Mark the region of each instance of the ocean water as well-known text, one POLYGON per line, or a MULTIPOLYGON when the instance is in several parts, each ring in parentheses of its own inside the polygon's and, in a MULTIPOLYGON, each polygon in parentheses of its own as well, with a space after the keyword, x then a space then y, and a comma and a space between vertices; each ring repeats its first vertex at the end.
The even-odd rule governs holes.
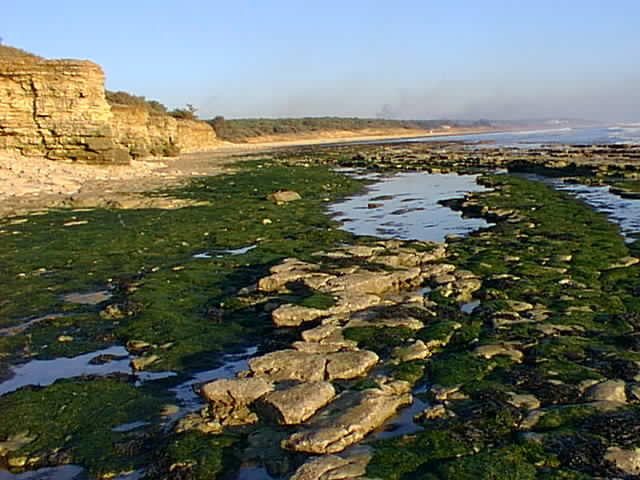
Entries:
POLYGON ((471 143, 480 142, 489 142, 488 147, 494 146, 528 148, 534 148, 542 145, 555 144, 577 145, 592 144, 610 145, 615 144, 627 144, 640 145, 640 123, 629 123, 627 124, 618 124, 605 127, 573 128, 555 128, 513 132, 491 133, 462 135, 419 137, 403 140, 391 140, 379 142, 361 142, 365 143, 395 143, 404 141, 411 142, 428 142, 459 141, 471 143))

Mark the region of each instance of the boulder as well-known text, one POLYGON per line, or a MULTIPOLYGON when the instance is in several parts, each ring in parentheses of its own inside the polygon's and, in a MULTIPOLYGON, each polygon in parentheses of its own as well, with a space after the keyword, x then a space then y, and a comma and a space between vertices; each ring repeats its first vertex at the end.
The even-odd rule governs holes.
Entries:
POLYGON ((431 356, 431 351, 422 340, 418 340, 407 346, 401 347, 396 347, 391 356, 399 362, 406 362, 414 360, 423 359, 431 356))
POLYGON ((622 380, 608 380, 597 384, 589 388, 586 393, 586 398, 591 401, 598 402, 611 402, 624 404, 627 403, 626 391, 626 383, 622 380))
POLYGON ((379 361, 378 355, 370 351, 348 351, 346 352, 338 352, 326 355, 327 360, 326 369, 326 375, 328 379, 332 380, 357 378, 363 375, 379 361))
POLYGON ((514 344, 508 343, 503 343, 499 344, 491 344, 479 346, 474 350, 474 354, 489 360, 495 356, 507 356, 517 363, 521 363, 524 356, 523 352, 517 349, 514 344))
POLYGON ((619 469, 629 475, 640 475, 640 450, 639 448, 627 450, 616 447, 609 447, 604 457, 607 460, 611 462, 619 469))
POLYGON ((276 203, 284 203, 292 201, 300 200, 302 198, 300 194, 294 191, 290 190, 282 190, 273 192, 267 196, 267 199, 276 203))

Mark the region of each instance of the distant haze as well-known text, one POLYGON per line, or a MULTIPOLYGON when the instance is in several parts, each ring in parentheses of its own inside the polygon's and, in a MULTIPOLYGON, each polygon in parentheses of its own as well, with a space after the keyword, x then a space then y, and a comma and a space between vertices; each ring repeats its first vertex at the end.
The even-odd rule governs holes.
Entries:
POLYGON ((640 121, 640 36, 637 32, 640 4, 637 0, 620 0, 610 4, 601 0, 540 0, 533 2, 459 0, 455 2, 416 0, 394 2, 371 0, 304 2, 290 0, 222 2, 213 0, 172 2, 132 1, 88 2, 76 0, 42 2, 7 2, 0 18, 0 33, 4 42, 49 58, 88 58, 104 66, 108 89, 126 91, 165 103, 171 108, 195 104, 202 119, 220 115, 230 118, 239 117, 353 116, 404 119, 512 119, 568 117, 607 121, 640 121))

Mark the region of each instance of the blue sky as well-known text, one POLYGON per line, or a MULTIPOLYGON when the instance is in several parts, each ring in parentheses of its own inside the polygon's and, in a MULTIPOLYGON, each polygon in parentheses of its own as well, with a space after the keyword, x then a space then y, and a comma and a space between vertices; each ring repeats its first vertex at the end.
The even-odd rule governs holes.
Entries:
POLYGON ((126 91, 160 101, 173 108, 190 103, 198 107, 201 117, 258 117, 324 115, 407 118, 483 118, 506 119, 572 117, 625 121, 640 120, 640 0, 543 0, 456 0, 444 1, 422 0, 326 0, 315 2, 280 0, 190 0, 32 1, 5 0, 0 18, 0 35, 6 44, 17 46, 49 58, 88 58, 102 65, 107 76, 107 89, 126 91))

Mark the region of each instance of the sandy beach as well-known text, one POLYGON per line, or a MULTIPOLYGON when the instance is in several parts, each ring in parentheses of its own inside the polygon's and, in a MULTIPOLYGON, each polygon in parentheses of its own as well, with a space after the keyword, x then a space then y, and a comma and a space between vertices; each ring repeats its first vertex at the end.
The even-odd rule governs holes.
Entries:
POLYGON ((178 157, 151 158, 133 161, 128 166, 98 166, 48 160, 35 157, 25 157, 0 153, 0 216, 20 215, 31 211, 59 207, 107 207, 130 208, 150 207, 171 208, 182 206, 181 202, 173 202, 165 198, 148 198, 140 193, 179 183, 193 177, 215 175, 229 171, 241 155, 258 153, 294 146, 331 144, 339 142, 368 141, 409 138, 420 136, 441 136, 482 133, 494 130, 472 128, 433 132, 400 129, 396 130, 381 130, 316 132, 312 135, 259 137, 247 143, 237 144, 224 142, 216 149, 202 152, 183 154, 178 157))

